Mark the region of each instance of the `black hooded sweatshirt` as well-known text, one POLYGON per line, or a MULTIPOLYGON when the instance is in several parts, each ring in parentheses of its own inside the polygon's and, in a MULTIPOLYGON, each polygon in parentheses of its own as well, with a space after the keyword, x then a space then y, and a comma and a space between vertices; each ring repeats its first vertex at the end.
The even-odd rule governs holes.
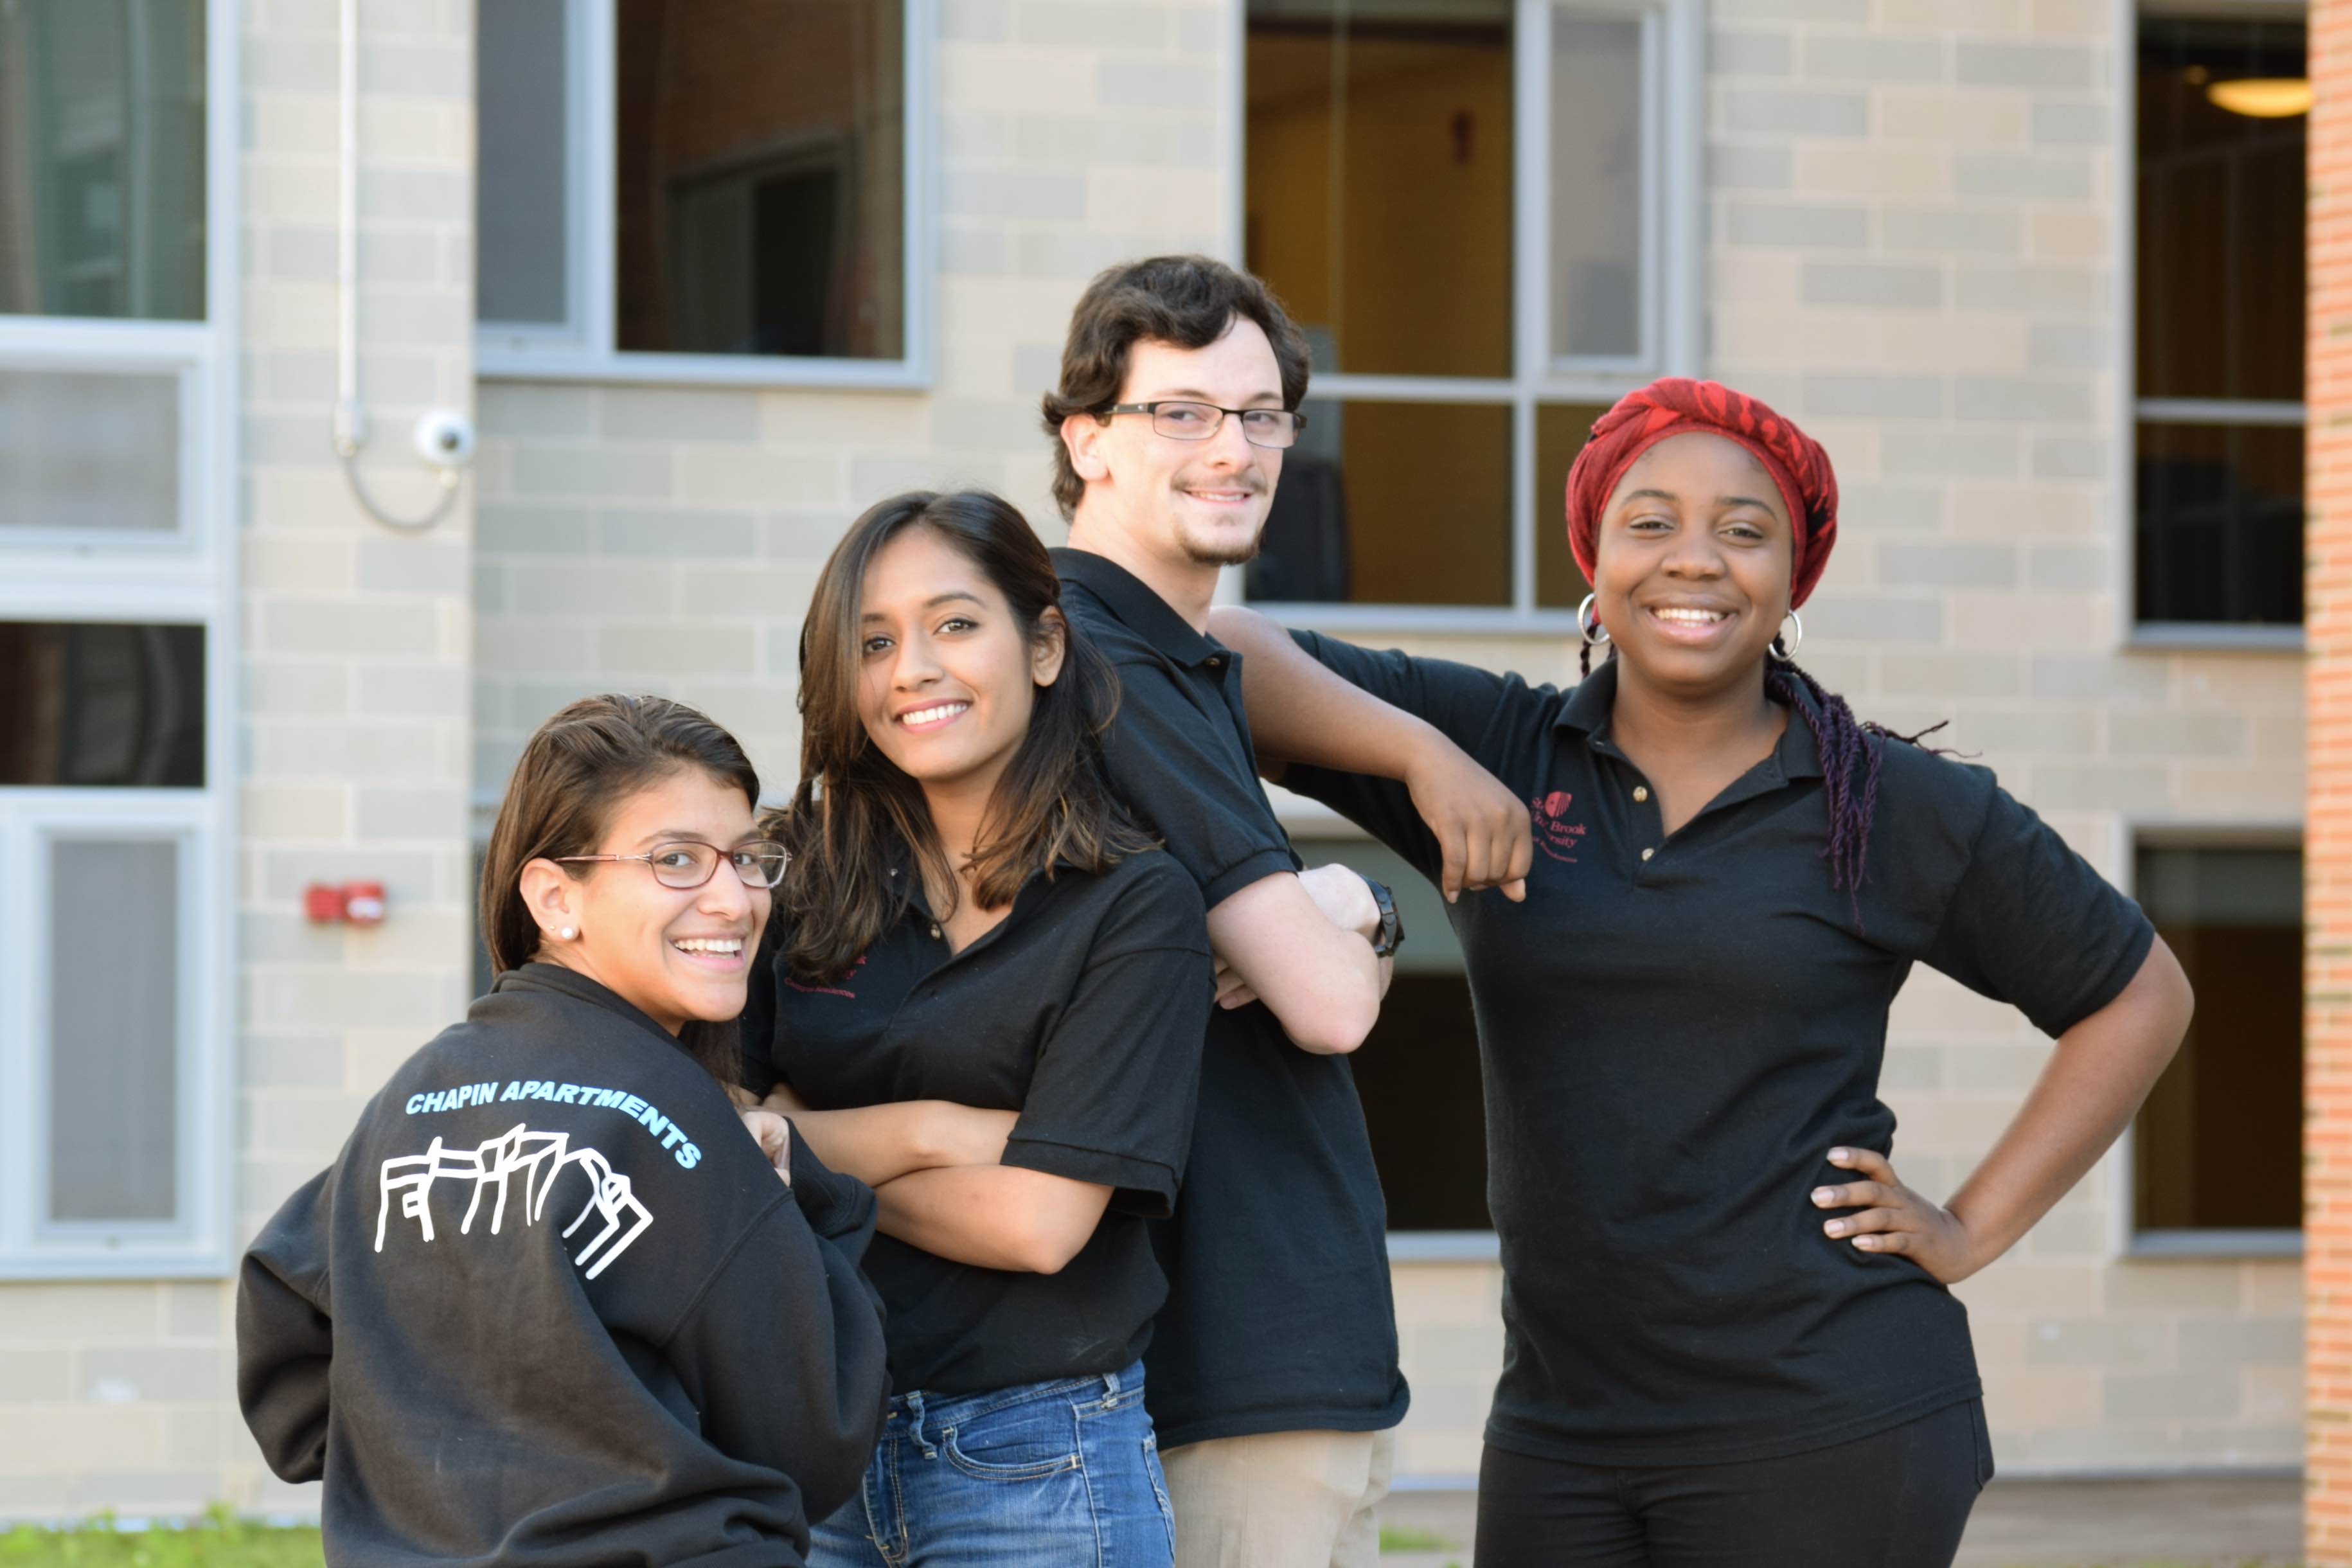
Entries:
POLYGON ((335 1163, 289 1198, 243 1259, 237 1317, 239 1401, 268 1462, 287 1481, 322 1479, 325 1552, 331 1564, 694 1565, 698 1568, 800 1568, 809 1528, 855 1493, 885 1416, 887 1386, 879 1302, 857 1268, 874 1229, 875 1198, 861 1182, 826 1170, 795 1136, 788 1188, 745 1131, 721 1088, 657 1024, 600 984, 558 966, 534 963, 504 975, 467 1017, 414 1055, 370 1103, 335 1163))

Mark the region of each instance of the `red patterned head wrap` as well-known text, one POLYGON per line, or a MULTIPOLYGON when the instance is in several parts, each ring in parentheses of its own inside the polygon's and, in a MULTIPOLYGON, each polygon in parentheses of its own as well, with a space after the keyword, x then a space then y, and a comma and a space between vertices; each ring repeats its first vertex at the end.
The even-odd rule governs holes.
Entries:
POLYGON ((1568 540, 1575 560, 1590 581, 1593 574, 1598 527, 1608 500, 1628 468, 1648 448, 1671 436, 1704 431, 1736 442, 1755 456, 1780 488, 1793 530, 1791 608, 1805 603, 1826 564, 1835 540, 1838 491, 1832 468, 1824 448, 1761 402, 1711 381, 1666 376, 1627 395, 1597 421, 1567 477, 1566 507, 1568 540))

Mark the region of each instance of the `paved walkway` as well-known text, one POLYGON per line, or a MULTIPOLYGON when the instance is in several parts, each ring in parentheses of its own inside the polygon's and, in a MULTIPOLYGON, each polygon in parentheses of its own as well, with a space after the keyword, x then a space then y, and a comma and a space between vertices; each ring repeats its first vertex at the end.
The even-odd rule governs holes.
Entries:
MULTIPOLYGON (((2300 1552, 2302 1483, 2294 1478, 2204 1478, 2105 1482, 1996 1479, 1976 1508, 1956 1568, 2243 1568, 2294 1563, 2300 1552)), ((1437 1547, 1384 1552, 1381 1568, 1473 1568, 1468 1546, 1473 1536, 1475 1495, 1468 1492, 1396 1493, 1382 1508, 1383 1523, 1393 1531, 1416 1532, 1437 1547)))

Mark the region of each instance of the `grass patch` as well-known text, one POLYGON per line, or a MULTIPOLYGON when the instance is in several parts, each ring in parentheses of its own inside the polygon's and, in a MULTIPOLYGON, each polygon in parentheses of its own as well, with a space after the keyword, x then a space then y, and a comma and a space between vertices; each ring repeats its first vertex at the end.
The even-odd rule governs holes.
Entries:
POLYGON ((238 1520, 226 1505, 215 1505, 203 1518, 183 1528, 119 1529, 112 1515, 103 1514, 60 1531, 23 1524, 0 1531, 0 1568, 320 1568, 323 1559, 320 1531, 314 1527, 273 1527, 238 1520))
POLYGON ((1412 1526, 1382 1524, 1379 1529, 1379 1550, 1382 1552, 1436 1552, 1454 1549, 1458 1543, 1430 1531, 1412 1526))

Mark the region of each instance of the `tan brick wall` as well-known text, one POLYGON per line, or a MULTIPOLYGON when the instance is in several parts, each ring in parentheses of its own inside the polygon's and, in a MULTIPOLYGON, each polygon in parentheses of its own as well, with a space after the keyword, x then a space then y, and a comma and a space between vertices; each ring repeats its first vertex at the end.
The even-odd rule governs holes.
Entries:
MULTIPOLYGON (((462 1007, 467 973, 470 500, 428 536, 399 538, 376 527, 352 504, 328 444, 335 382, 336 7, 320 0, 247 0, 243 5, 241 178, 243 445, 239 514, 243 728, 237 862, 236 1237, 241 1244, 290 1189, 331 1160, 360 1105, 393 1065, 462 1007), (392 915, 381 930, 311 929, 299 913, 303 883, 366 877, 387 882, 392 915)), ((196 1511, 216 1499, 252 1508, 315 1510, 314 1497, 268 1479, 234 1406, 232 1291, 228 1283, 0 1285, 0 1511, 37 1515, 196 1511)), ((362 384, 374 424, 370 478, 393 506, 415 510, 433 494, 409 452, 408 427, 427 405, 471 404, 472 16, 470 0, 367 0, 362 6, 362 384)))
POLYGON ((2310 68, 2315 93, 2309 152, 2307 381, 2308 563, 2305 592, 2311 772, 2305 867, 2306 949, 2305 1165, 2308 1344, 2306 1370, 2306 1560, 2317 1568, 2352 1565, 2352 0, 2317 0, 2312 7, 2310 68))

